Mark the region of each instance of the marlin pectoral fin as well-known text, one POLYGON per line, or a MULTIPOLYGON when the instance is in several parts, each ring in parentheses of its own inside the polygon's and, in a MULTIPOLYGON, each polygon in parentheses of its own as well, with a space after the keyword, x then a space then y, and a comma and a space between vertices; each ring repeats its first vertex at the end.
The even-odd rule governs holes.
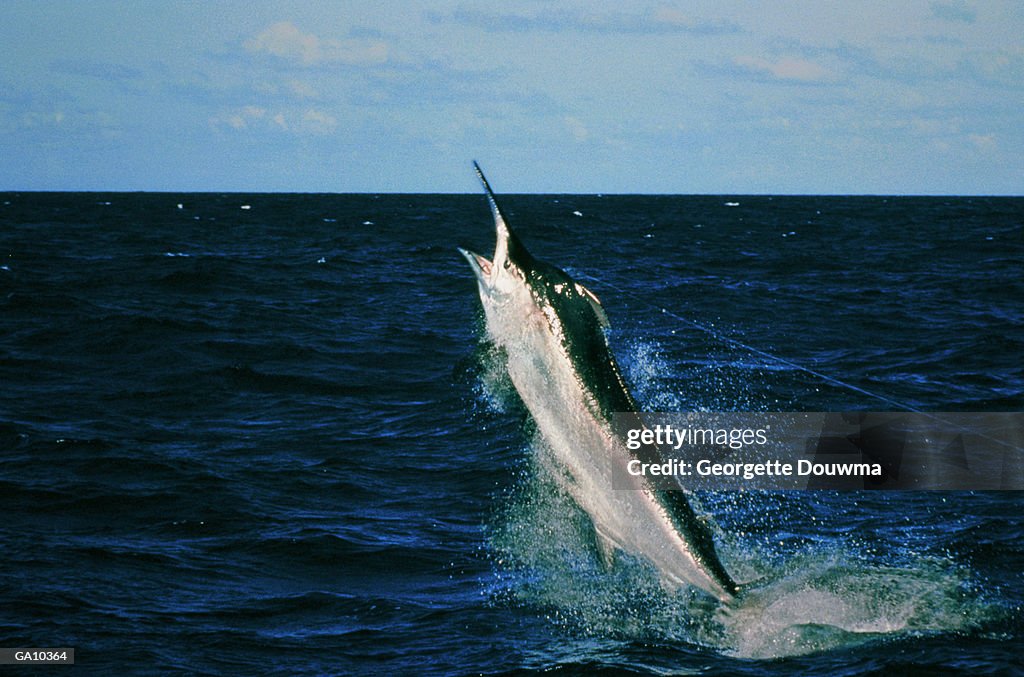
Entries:
POLYGON ((613 564, 614 552, 617 547, 611 539, 605 535, 595 526, 595 539, 601 559, 606 569, 611 569, 613 564))

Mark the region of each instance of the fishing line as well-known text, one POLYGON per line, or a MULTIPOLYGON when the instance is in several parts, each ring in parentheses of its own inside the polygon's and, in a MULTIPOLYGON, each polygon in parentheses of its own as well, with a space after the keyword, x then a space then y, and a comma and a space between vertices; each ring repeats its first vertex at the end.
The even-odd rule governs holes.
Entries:
POLYGON ((826 382, 878 400, 895 407, 915 413, 926 414, 922 410, 905 403, 841 380, 783 357, 762 350, 733 338, 714 328, 690 319, 651 302, 612 283, 584 274, 577 276, 611 288, 623 295, 650 307, 659 309, 665 315, 701 331, 730 346, 740 348, 759 356, 813 376, 826 382))

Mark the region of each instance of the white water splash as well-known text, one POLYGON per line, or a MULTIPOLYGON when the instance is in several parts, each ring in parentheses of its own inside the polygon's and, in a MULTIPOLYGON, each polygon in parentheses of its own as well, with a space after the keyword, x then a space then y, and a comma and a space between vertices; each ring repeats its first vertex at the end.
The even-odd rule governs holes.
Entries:
POLYGON ((631 641, 674 642, 702 646, 733 657, 765 659, 827 651, 883 639, 970 631, 995 613, 969 589, 970 572, 945 559, 923 556, 897 567, 863 554, 856 546, 837 542, 819 543, 779 564, 779 556, 733 537, 718 550, 725 564, 741 581, 756 580, 736 602, 725 607, 694 589, 667 591, 654 567, 644 560, 617 552, 609 570, 600 558, 588 518, 558 486, 546 468, 544 443, 536 439, 532 446, 535 456, 515 494, 507 499, 492 522, 490 545, 498 579, 497 599, 534 608, 569 633, 631 641))

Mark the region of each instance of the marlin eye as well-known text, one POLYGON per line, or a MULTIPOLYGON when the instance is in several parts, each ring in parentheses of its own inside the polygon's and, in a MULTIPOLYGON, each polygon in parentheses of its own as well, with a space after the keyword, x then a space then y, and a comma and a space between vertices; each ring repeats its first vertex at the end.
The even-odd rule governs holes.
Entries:
POLYGON ((503 266, 506 270, 510 268, 511 262, 510 264, 510 260, 506 259, 504 262, 503 266))

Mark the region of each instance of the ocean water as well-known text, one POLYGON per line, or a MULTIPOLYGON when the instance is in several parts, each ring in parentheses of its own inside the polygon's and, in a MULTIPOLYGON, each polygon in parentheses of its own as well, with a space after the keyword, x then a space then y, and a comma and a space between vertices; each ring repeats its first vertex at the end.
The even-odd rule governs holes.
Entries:
MULTIPOLYGON (((586 518, 546 475, 527 415, 484 341, 475 281, 455 245, 489 253, 494 239, 488 208, 480 195, 88 194, 4 193, 0 203, 0 647, 76 647, 76 670, 88 674, 755 674, 1005 674, 1024 670, 1024 496, 1015 492, 703 492, 693 498, 712 526, 724 564, 741 580, 758 581, 757 593, 728 613, 687 591, 666 591, 645 562, 621 554, 607 570, 596 551, 586 518)), ((610 342, 641 404, 650 410, 833 411, 903 407, 934 411, 1020 411, 1024 405, 1024 198, 548 195, 504 197, 505 210, 532 253, 573 273, 600 297, 611 319, 610 342), (776 354, 817 374, 765 357, 776 354)))

